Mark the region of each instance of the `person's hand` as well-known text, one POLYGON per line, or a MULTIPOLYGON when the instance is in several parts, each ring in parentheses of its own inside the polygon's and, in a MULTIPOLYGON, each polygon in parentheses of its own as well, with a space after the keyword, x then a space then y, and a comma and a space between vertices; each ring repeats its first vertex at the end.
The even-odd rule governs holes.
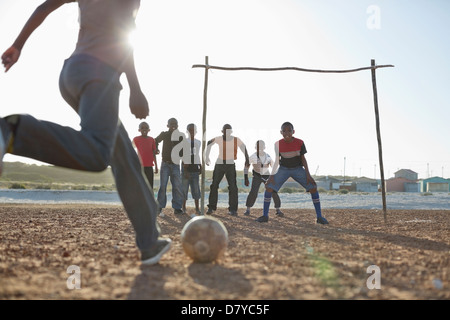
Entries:
POLYGON ((205 162, 208 167, 210 164, 211 163, 209 158, 206 158, 205 162))
POLYGON ((132 113, 138 119, 145 119, 149 114, 149 109, 148 102, 144 94, 139 90, 136 91, 131 91, 130 94, 130 102, 129 100, 131 114, 132 113))
POLYGON ((5 67, 5 72, 7 72, 18 60, 20 56, 20 50, 19 50, 13 46, 12 46, 6 50, 1 57, 3 66, 5 67))
POLYGON ((245 179, 244 185, 245 183, 245 186, 249 186, 249 180, 247 176, 245 179))
POLYGON ((158 174, 158 168, 155 168, 154 173, 157 174, 158 174))
POLYGON ((272 175, 271 174, 265 183, 265 185, 269 184, 273 184, 274 182, 274 176, 272 175))

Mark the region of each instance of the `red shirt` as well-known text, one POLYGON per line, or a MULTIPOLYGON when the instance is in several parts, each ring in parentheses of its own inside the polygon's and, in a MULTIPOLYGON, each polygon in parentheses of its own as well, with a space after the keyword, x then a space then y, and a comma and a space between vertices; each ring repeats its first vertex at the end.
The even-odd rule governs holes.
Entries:
POLYGON ((280 158, 280 165, 285 167, 292 168, 300 166, 304 166, 301 159, 301 155, 305 154, 306 150, 304 142, 300 139, 292 137, 292 141, 288 143, 283 139, 279 140, 276 144, 276 148, 278 149, 278 155, 280 158))
POLYGON ((138 153, 141 163, 143 167, 151 167, 153 166, 155 161, 154 156, 154 152, 156 149, 156 145, 155 140, 151 137, 138 136, 133 139, 133 143, 134 143, 138 151, 138 153))

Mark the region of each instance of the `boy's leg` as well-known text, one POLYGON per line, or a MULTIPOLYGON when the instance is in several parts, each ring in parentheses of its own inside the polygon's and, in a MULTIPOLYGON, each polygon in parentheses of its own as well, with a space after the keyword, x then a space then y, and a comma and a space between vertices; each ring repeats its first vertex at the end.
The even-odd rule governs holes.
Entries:
POLYGON ((233 215, 237 214, 238 206, 238 191, 236 177, 236 169, 235 164, 227 164, 226 167, 226 177, 229 187, 229 213, 233 215))
POLYGON ((12 154, 27 157, 58 166, 74 169, 90 171, 102 171, 109 165, 116 138, 118 122, 118 104, 121 87, 118 73, 108 66, 93 58, 85 56, 77 56, 66 60, 60 76, 60 90, 63 97, 80 116, 80 131, 51 122, 38 120, 29 115, 21 115, 15 133, 12 154))
POLYGON ((273 182, 266 185, 266 189, 264 193, 263 216, 256 221, 264 222, 268 221, 269 211, 271 201, 273 192, 278 192, 279 189, 290 176, 292 172, 288 169, 280 166, 277 172, 273 177, 273 182))
POLYGON ((207 210, 211 213, 217 209, 218 195, 218 188, 221 181, 225 173, 224 171, 223 164, 215 164, 214 170, 213 173, 213 180, 211 185, 210 186, 209 201, 208 206, 209 210, 207 210))
POLYGON ((168 164, 164 162, 161 162, 160 171, 160 185, 157 196, 157 201, 159 205, 159 211, 161 212, 162 209, 165 208, 167 200, 166 191, 169 178, 170 168, 168 168, 168 164))
POLYGON ((200 175, 196 172, 192 173, 190 173, 190 177, 191 185, 190 183, 191 190, 191 194, 193 198, 195 203, 196 213, 198 214, 202 213, 200 211, 199 202, 201 195, 200 187, 199 182, 200 175))
POLYGON ((293 179, 303 186, 306 190, 308 192, 310 192, 313 204, 315 209, 318 224, 319 223, 324 224, 328 224, 328 221, 323 217, 322 217, 320 200, 319 193, 317 190, 317 186, 315 184, 309 183, 307 182, 305 169, 302 167, 300 167, 293 176, 293 179))
POLYGON ((247 211, 245 212, 248 214, 250 213, 250 209, 255 203, 258 195, 260 184, 261 186, 262 181, 261 176, 254 174, 253 175, 251 189, 247 197, 246 202, 247 211))
POLYGON ((172 207, 175 211, 175 213, 182 213, 182 204, 184 199, 184 195, 182 189, 182 185, 180 169, 180 165, 178 164, 170 164, 170 179, 172 186, 172 207))
POLYGON ((126 131, 122 124, 120 124, 111 163, 112 172, 113 172, 118 192, 127 214, 136 233, 136 244, 144 256, 150 254, 157 242, 159 234, 156 219, 158 206, 153 194, 149 189, 141 170, 141 165, 129 139, 126 131))
POLYGON ((189 181, 187 177, 186 178, 186 173, 184 172, 184 168, 182 168, 182 174, 181 172, 182 182, 182 191, 184 196, 183 203, 183 211, 186 212, 186 204, 188 196, 189 186, 189 181))
POLYGON ((281 212, 280 207, 281 209, 281 201, 278 192, 275 192, 275 190, 272 194, 272 198, 274 201, 274 205, 276 210, 276 214, 277 216, 281 216, 285 215, 281 212))
POLYGON ((153 191, 154 180, 154 176, 153 167, 144 167, 144 172, 147 179, 151 188, 151 191, 153 191))

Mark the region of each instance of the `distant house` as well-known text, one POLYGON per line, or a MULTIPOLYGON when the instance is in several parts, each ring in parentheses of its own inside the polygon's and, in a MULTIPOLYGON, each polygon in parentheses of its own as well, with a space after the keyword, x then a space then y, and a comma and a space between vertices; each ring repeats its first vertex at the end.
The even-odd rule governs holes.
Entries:
POLYGON ((418 181, 418 174, 410 169, 402 169, 394 173, 395 177, 390 179, 386 180, 386 191, 391 192, 420 192, 420 185, 418 181))
POLYGON ((404 178, 411 181, 417 181, 418 179, 418 174, 415 172, 409 169, 402 169, 394 173, 395 178, 404 178))
POLYGON ((352 184, 352 190, 359 192, 378 192, 378 181, 376 180, 364 177, 360 177, 360 178, 353 179, 352 184))
POLYGON ((417 181, 408 180, 408 179, 400 177, 396 177, 398 178, 391 178, 387 180, 386 181, 386 191, 389 192, 420 192, 420 183, 417 181))
POLYGON ((316 183, 318 188, 322 188, 326 190, 330 190, 334 189, 333 186, 335 184, 339 184, 341 181, 337 179, 327 176, 322 176, 324 177, 319 177, 315 178, 316 183))
POLYGON ((421 191, 424 192, 450 192, 450 179, 446 179, 439 177, 430 177, 432 178, 423 179, 421 182, 421 191))

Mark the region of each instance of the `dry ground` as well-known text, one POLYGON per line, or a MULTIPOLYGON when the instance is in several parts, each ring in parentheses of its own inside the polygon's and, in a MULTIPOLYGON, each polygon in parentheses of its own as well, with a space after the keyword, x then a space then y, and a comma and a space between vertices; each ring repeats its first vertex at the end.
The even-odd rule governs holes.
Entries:
POLYGON ((202 300, 217 299, 221 300, 352 299, 450 299, 450 211, 388 211, 388 221, 385 225, 382 212, 374 210, 323 210, 330 224, 326 226, 316 224, 313 210, 285 210, 285 217, 277 219, 272 211, 269 223, 261 224, 253 221, 261 212, 255 209, 250 217, 243 216, 241 209, 237 218, 228 216, 225 209, 219 209, 214 215, 222 220, 229 233, 229 244, 225 256, 215 264, 195 264, 184 254, 180 241, 180 232, 189 215, 174 216, 172 210, 165 209, 166 217, 158 217, 163 235, 174 239, 172 248, 156 266, 140 267, 139 255, 134 243, 134 234, 122 206, 66 205, 2 205, 0 207, 0 299, 127 299, 202 300), (80 290, 67 288, 68 267, 73 265, 80 267, 80 290), (372 275, 366 269, 372 265, 378 266, 380 271, 381 288, 369 290, 365 281, 372 275))

